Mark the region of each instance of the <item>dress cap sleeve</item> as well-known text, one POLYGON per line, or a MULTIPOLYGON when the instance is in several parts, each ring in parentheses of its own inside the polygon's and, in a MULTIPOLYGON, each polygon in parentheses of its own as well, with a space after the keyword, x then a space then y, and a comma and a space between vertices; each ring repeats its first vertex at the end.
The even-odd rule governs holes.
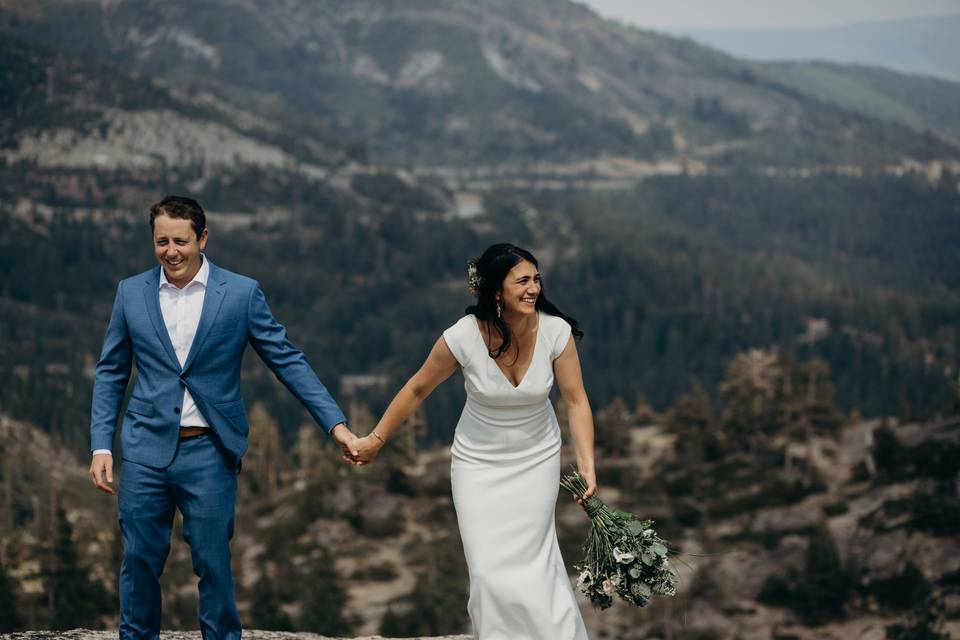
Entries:
POLYGON ((548 320, 550 336, 551 354, 551 361, 559 357, 568 344, 572 332, 570 324, 561 317, 544 314, 543 318, 548 320))
POLYGON ((471 315, 466 315, 453 325, 443 332, 443 338, 456 359, 460 363, 461 367, 465 367, 469 364, 470 358, 471 347, 475 342, 475 334, 477 330, 475 317, 471 315))

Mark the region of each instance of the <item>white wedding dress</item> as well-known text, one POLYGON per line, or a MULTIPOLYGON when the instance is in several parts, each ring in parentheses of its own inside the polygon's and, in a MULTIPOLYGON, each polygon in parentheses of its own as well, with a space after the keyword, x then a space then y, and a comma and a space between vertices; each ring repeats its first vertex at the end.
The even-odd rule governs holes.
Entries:
POLYGON ((553 361, 563 351, 572 332, 568 323, 560 318, 540 311, 537 337, 531 363, 519 385, 514 387, 489 355, 476 318, 468 314, 443 333, 446 343, 461 366, 468 398, 457 426, 452 451, 451 475, 453 497, 470 577, 469 613, 477 640, 584 640, 588 637, 557 543, 555 528, 555 506, 559 489, 561 440, 558 421, 548 395, 554 383, 553 361))

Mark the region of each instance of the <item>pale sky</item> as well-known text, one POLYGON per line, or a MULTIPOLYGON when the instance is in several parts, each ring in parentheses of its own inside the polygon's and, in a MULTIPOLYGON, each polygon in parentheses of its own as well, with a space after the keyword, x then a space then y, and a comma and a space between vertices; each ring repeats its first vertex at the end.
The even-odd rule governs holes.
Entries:
POLYGON ((669 31, 683 31, 687 29, 730 29, 764 27, 814 27, 926 16, 960 15, 960 0, 700 0, 575 0, 590 7, 603 16, 645 28, 669 31))

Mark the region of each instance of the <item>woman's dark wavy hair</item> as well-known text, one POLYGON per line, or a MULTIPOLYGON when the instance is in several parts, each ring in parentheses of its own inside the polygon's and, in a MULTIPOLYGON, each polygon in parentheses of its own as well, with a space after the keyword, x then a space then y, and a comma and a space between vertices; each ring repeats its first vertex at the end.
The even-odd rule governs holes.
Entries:
MULTIPOLYGON (((529 251, 508 243, 499 243, 488 247, 476 262, 477 273, 480 278, 480 285, 477 294, 477 303, 466 308, 465 313, 474 315, 479 320, 485 321, 499 333, 502 343, 497 349, 489 352, 490 357, 497 359, 509 349, 512 343, 512 336, 509 326, 498 316, 496 294, 501 291, 503 282, 510 270, 520 262, 526 260, 539 269, 538 261, 529 251)), ((575 319, 562 313, 545 295, 545 290, 541 279, 541 289, 535 304, 536 309, 561 318, 570 324, 573 336, 579 341, 584 335, 575 319)))

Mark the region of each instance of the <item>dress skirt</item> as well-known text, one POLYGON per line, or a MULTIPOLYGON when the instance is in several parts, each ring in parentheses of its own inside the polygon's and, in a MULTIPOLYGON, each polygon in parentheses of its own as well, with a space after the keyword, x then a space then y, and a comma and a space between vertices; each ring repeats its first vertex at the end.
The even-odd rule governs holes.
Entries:
POLYGON ((549 402, 529 406, 489 407, 468 400, 458 426, 452 450, 451 472, 453 497, 470 577, 469 614, 478 640, 587 640, 587 635, 559 549, 555 529, 555 507, 559 489, 560 467, 560 432, 553 408, 549 402))

